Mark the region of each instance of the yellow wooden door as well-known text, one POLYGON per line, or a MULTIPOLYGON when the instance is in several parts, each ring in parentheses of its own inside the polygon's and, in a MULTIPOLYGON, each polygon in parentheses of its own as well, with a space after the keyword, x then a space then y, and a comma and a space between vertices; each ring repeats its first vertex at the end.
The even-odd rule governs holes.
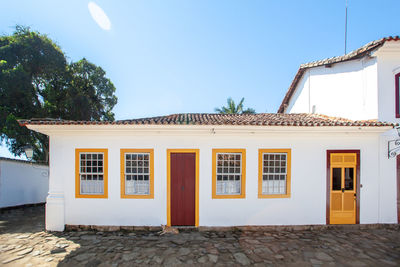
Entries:
POLYGON ((356 199, 357 201, 356 189, 357 153, 332 153, 330 159, 330 181, 331 185, 330 196, 330 224, 356 224, 356 199))

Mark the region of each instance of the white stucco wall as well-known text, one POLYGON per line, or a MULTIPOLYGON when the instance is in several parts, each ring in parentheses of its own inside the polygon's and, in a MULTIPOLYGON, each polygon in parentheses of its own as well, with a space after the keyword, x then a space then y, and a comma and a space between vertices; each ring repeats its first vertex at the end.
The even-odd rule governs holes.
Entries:
POLYGON ((378 98, 379 108, 379 120, 384 121, 389 121, 397 123, 400 123, 400 118, 395 118, 395 75, 400 72, 400 42, 387 42, 376 54, 378 61, 378 80, 379 94, 378 98))
POLYGON ((46 200, 49 186, 48 181, 48 168, 47 166, 0 159, 0 208, 29 204, 44 203, 46 200))
POLYGON ((400 42, 388 41, 382 47, 372 53, 370 57, 333 64, 329 69, 324 66, 307 69, 297 86, 296 90, 288 104, 286 113, 312 113, 315 105, 315 113, 348 118, 355 120, 375 119, 397 123, 400 123, 400 118, 395 118, 395 75, 400 72, 400 42))
POLYGON ((364 58, 359 60, 355 60, 334 64, 329 68, 323 66, 308 69, 303 75, 292 98, 289 102, 286 113, 309 113, 313 112, 331 116, 349 118, 355 120, 378 119, 377 82, 377 67, 376 58, 364 58))
POLYGON ((200 177, 199 222, 201 226, 251 225, 285 225, 326 224, 326 151, 330 149, 359 149, 361 153, 361 200, 360 223, 396 223, 396 193, 395 160, 387 158, 387 148, 378 133, 325 132, 305 133, 298 132, 258 133, 219 133, 217 129, 215 134, 207 133, 171 133, 160 131, 149 133, 136 133, 135 131, 74 133, 50 135, 50 159, 51 165, 50 192, 65 198, 56 205, 64 206, 65 210, 58 209, 54 205, 54 212, 48 212, 46 224, 51 225, 51 220, 62 220, 64 224, 81 225, 149 225, 158 226, 166 223, 167 218, 166 187, 167 175, 166 171, 167 149, 182 148, 200 148, 200 177), (212 148, 245 148, 247 160, 246 165, 246 199, 212 199, 212 178, 211 163, 212 148), (154 148, 154 199, 120 199, 120 152, 120 148, 154 148), (292 154, 291 198, 283 199, 257 199, 258 175, 258 148, 291 148, 292 154), (108 165, 108 199, 95 199, 75 198, 75 148, 107 148, 109 160, 108 165))
POLYGON ((291 98, 288 104, 288 106, 285 112, 286 113, 310 113, 312 112, 310 104, 310 71, 305 71, 305 72, 302 77, 298 83, 297 88, 291 98))

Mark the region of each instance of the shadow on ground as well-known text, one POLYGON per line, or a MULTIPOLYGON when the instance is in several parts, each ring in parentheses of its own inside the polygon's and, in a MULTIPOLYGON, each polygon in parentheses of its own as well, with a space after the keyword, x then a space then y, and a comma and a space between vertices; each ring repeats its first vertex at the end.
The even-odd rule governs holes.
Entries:
POLYGON ((272 266, 400 266, 400 232, 398 227, 382 227, 378 229, 337 229, 290 231, 279 230, 257 231, 215 231, 199 232, 195 230, 182 231, 176 235, 171 234, 160 236, 155 232, 145 231, 126 232, 122 231, 114 232, 85 231, 51 232, 44 232, 44 207, 32 207, 12 210, 0 213, 0 265, 17 266, 125 266, 162 265, 166 266, 187 265, 204 265, 239 266, 243 265, 272 266))

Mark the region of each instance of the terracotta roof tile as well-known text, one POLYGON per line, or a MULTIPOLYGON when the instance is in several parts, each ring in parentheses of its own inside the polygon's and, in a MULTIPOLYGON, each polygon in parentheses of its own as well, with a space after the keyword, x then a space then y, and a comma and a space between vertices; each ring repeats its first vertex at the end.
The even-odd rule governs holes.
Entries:
POLYGON ((251 114, 219 114, 197 113, 187 113, 183 114, 175 114, 164 116, 126 120, 111 121, 74 121, 68 120, 46 119, 19 120, 20 125, 241 125, 264 126, 305 126, 309 127, 322 126, 366 126, 370 127, 383 126, 396 126, 393 123, 379 122, 375 120, 359 121, 353 121, 348 119, 332 117, 318 114, 308 114, 304 113, 298 114, 267 113, 251 114))
POLYGON ((300 66, 281 104, 278 110, 278 114, 284 112, 285 108, 293 94, 295 90, 297 85, 305 71, 310 68, 338 63, 356 59, 363 57, 370 54, 371 52, 380 47, 387 41, 400 41, 400 36, 388 36, 390 37, 385 37, 378 40, 373 41, 345 55, 325 59, 307 63, 300 65, 300 66))

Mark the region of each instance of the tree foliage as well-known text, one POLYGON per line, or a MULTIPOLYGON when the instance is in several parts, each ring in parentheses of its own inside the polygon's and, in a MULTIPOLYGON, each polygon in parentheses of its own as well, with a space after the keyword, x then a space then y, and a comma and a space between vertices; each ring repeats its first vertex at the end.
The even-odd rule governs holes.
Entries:
POLYGON ((21 155, 25 146, 30 144, 34 149, 34 160, 48 161, 48 138, 44 135, 29 130, 25 127, 19 126, 17 119, 38 118, 47 118, 77 120, 114 120, 112 109, 117 102, 114 85, 105 75, 105 70, 91 63, 84 58, 76 62, 68 62, 61 48, 45 35, 32 31, 28 27, 17 26, 13 34, 0 37, 0 140, 5 141, 10 151, 15 155, 21 155))
POLYGON ((244 109, 243 105, 244 99, 243 97, 237 105, 236 105, 232 98, 230 96, 227 100, 227 106, 223 106, 220 108, 215 108, 215 111, 221 114, 254 114, 255 112, 255 110, 251 108, 244 109))

